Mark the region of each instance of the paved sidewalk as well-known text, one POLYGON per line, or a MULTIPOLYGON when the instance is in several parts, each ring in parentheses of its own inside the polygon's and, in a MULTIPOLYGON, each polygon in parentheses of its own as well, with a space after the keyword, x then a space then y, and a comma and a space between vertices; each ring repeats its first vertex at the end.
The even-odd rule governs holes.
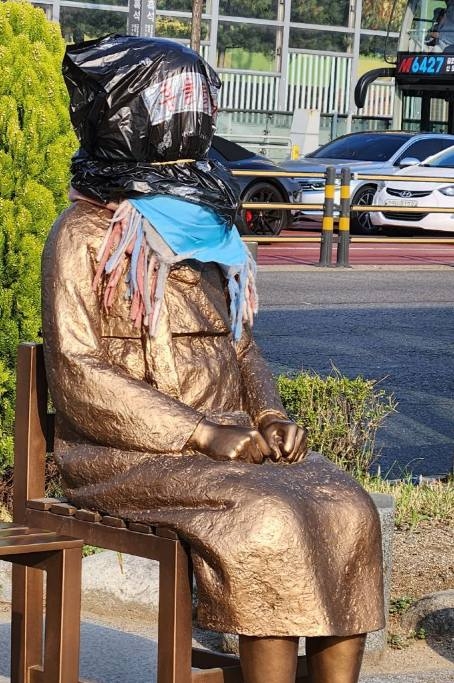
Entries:
MULTIPOLYGON (((133 633, 96 623, 84 621, 82 625, 81 660, 81 677, 95 683, 151 683, 155 681, 157 646, 156 642, 142 633, 133 633)), ((449 668, 418 673, 375 675, 364 675, 360 678, 361 683, 454 683, 454 664, 449 668)), ((10 638, 9 615, 3 612, 0 616, 0 683, 9 683, 9 658, 10 638)))

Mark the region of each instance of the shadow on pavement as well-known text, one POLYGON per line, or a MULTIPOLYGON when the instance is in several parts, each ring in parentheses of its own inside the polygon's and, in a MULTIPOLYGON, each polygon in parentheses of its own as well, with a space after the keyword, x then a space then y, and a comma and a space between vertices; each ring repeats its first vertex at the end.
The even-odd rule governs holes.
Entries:
MULTIPOLYGON (((155 681, 156 667, 157 643, 144 637, 112 629, 104 626, 83 622, 81 629, 81 664, 80 677, 94 683, 142 683, 155 681)), ((9 680, 10 670, 10 623, 0 623, 0 682, 9 680)))

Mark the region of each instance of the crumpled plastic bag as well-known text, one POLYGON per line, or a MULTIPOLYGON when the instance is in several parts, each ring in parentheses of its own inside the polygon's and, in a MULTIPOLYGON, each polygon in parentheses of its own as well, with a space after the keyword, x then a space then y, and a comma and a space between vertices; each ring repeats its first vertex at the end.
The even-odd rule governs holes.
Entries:
POLYGON ((222 215, 229 226, 233 225, 237 217, 239 198, 239 188, 229 170, 219 163, 211 160, 200 160, 190 164, 153 164, 141 162, 106 162, 89 159, 81 149, 73 158, 71 167, 73 187, 84 195, 101 202, 120 201, 126 197, 161 194, 174 196, 196 204, 202 204, 222 215))
POLYGON ((180 159, 205 159, 214 132, 217 108, 217 92, 221 84, 216 72, 194 51, 173 41, 160 38, 154 39, 115 35, 67 47, 63 63, 63 73, 70 96, 70 111, 71 119, 82 148, 92 159, 101 161, 146 162, 174 161, 180 159))

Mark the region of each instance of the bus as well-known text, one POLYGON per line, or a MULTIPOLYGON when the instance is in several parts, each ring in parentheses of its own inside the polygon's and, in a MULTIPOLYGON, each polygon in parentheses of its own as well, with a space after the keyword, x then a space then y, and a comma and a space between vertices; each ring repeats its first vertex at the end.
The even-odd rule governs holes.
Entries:
POLYGON ((355 104, 359 109, 364 106, 368 87, 376 78, 393 77, 395 82, 395 92, 392 129, 454 133, 454 0, 408 0, 403 17, 395 62, 392 66, 375 69, 365 73, 358 81, 355 90, 355 104))

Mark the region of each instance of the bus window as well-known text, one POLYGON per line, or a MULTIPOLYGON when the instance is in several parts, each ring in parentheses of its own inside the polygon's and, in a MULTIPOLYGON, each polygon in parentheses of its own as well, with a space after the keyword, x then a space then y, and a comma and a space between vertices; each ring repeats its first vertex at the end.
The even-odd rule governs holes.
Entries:
POLYGON ((414 0, 411 2, 412 18, 407 37, 408 45, 406 49, 411 52, 441 52, 449 45, 454 44, 454 0, 414 0))
POLYGON ((432 46, 439 51, 452 51, 446 49, 454 45, 454 0, 445 0, 445 7, 437 7, 434 11, 433 22, 426 36, 425 42, 427 46, 432 46))
POLYGON ((454 0, 406 0, 407 5, 403 16, 395 65, 393 69, 386 67, 371 70, 360 77, 355 90, 355 102, 360 109, 366 102, 367 89, 376 78, 395 77, 395 91, 392 127, 396 130, 444 132, 454 135, 454 0))

